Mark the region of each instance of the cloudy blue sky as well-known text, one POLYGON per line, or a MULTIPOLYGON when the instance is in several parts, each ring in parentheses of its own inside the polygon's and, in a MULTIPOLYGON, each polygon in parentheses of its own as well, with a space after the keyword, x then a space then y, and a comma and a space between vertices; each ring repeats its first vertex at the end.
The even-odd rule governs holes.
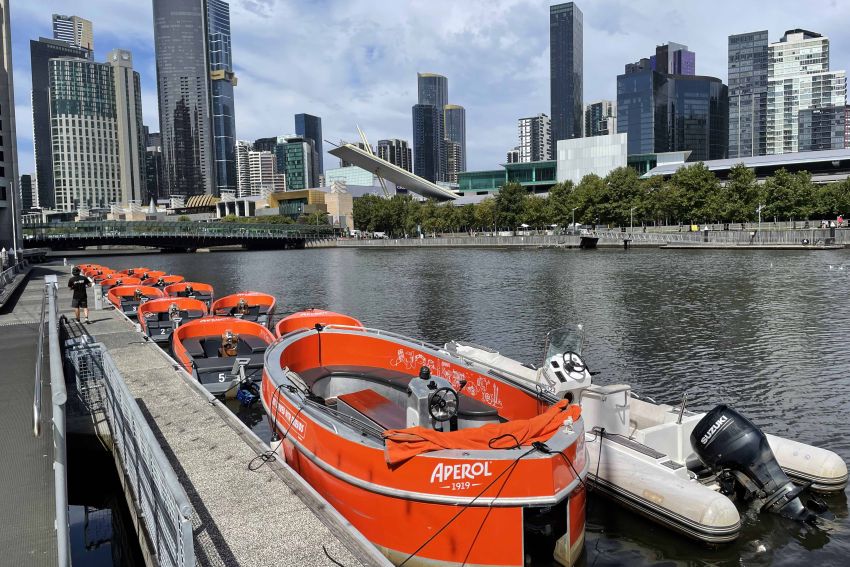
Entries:
MULTIPOLYGON (((504 160, 505 151, 516 144, 516 118, 549 111, 548 6, 555 2, 526 0, 230 0, 234 61, 239 81, 236 97, 236 135, 243 140, 294 132, 293 115, 301 111, 321 116, 326 140, 356 139, 356 124, 362 127, 372 143, 386 137, 411 138, 411 107, 416 101, 416 71, 438 72, 449 77, 449 101, 467 107, 468 168, 492 169, 504 160)), ((657 0, 579 0, 584 16, 584 102, 615 97, 616 77, 626 63, 654 53, 655 45, 671 41, 687 44, 696 53, 697 73, 726 79, 727 35, 762 29, 769 29, 771 42, 778 40, 786 29, 801 27, 830 36, 832 69, 850 68, 850 2, 833 0, 774 0, 770 3, 715 0, 709 2, 657 0)), ((133 51, 135 68, 142 74, 144 122, 158 131, 151 2, 147 0, 14 0, 11 11, 20 172, 33 171, 29 39, 51 35, 51 13, 76 14, 94 21, 96 59, 102 61, 109 50, 119 47, 133 51)), ((335 166, 337 159, 325 155, 326 168, 335 166)))

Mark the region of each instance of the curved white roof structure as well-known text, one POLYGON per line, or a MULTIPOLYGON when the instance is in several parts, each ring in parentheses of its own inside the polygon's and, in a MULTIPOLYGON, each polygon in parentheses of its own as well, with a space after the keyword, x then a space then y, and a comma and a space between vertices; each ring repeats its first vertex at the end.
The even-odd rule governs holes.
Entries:
POLYGON ((459 196, 453 192, 401 168, 370 153, 365 150, 351 144, 344 144, 329 151, 330 154, 370 172, 382 178, 421 196, 441 200, 456 200, 459 196))

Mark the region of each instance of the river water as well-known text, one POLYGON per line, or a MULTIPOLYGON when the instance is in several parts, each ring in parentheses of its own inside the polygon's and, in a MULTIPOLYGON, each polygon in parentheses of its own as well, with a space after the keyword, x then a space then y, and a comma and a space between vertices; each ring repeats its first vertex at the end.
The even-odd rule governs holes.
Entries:
MULTIPOLYGON (((832 449, 850 462, 850 256, 850 251, 683 251, 647 249, 613 250, 405 249, 313 249, 292 251, 94 257, 86 259, 120 269, 140 264, 213 284, 219 297, 240 290, 263 291, 277 295, 279 316, 310 307, 325 308, 355 316, 366 324, 440 344, 455 338, 490 346, 509 356, 538 365, 542 360, 546 332, 565 323, 582 323, 586 331, 585 357, 600 383, 631 383, 635 391, 675 405, 687 391, 691 410, 708 410, 721 401, 741 411, 766 431, 832 449)), ((590 495, 585 563, 591 565, 846 565, 850 556, 850 524, 846 492, 825 499, 831 510, 823 530, 809 531, 775 517, 748 515, 739 541, 716 548, 694 543, 619 508, 604 498, 590 495)), ((231 407, 263 437, 269 436, 261 409, 243 410, 235 404, 231 407)))

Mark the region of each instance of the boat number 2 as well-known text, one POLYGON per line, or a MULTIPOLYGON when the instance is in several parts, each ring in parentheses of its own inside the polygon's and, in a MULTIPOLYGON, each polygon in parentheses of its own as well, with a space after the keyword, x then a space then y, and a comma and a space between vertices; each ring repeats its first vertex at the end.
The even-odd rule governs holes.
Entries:
POLYGON ((160 331, 160 335, 166 335, 167 333, 167 329, 165 328, 161 328, 160 331))

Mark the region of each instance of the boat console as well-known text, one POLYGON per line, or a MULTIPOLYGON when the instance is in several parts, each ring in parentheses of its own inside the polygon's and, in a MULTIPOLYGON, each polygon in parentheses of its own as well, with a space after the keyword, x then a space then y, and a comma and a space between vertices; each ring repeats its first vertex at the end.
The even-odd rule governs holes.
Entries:
POLYGON ((152 338, 157 342, 168 342, 173 332, 177 325, 202 317, 206 314, 201 310, 196 309, 192 310, 182 309, 175 312, 170 311, 152 312, 145 313, 145 324, 148 336, 152 338))
POLYGON ((199 380, 202 384, 218 382, 224 382, 232 377, 232 368, 236 357, 250 359, 245 366, 246 378, 252 381, 259 381, 262 375, 263 357, 268 344, 259 337, 250 335, 240 335, 236 344, 236 356, 220 356, 220 350, 222 346, 222 339, 220 335, 207 336, 193 337, 182 339, 182 344, 191 359, 199 380))

